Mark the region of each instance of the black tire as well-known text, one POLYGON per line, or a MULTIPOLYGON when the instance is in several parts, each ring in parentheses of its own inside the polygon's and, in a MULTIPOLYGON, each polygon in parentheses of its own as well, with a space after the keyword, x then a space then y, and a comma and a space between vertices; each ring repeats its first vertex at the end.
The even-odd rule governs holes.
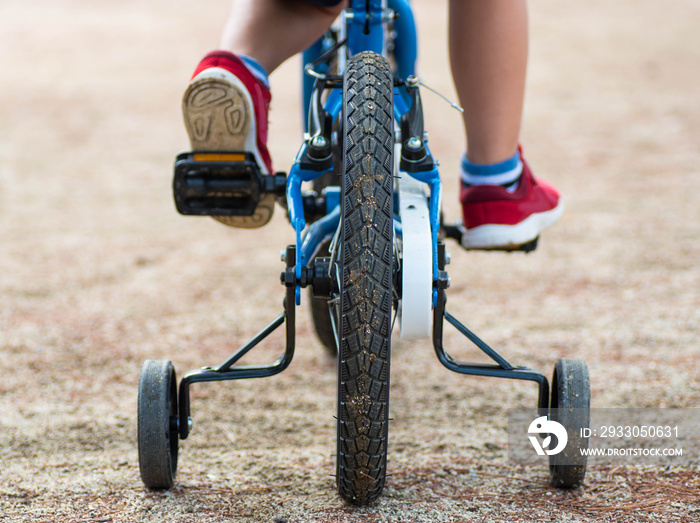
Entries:
POLYGON ((339 354, 339 388, 337 438, 337 483, 340 495, 354 505, 367 505, 380 497, 386 477, 389 393, 390 339, 392 302, 393 226, 393 82, 388 62, 375 53, 364 52, 349 59, 344 79, 344 172, 341 191, 342 211, 340 252, 337 260, 340 277, 340 316, 338 324, 339 354))
POLYGON ((588 369, 584 361, 578 360, 561 359, 556 362, 553 375, 550 408, 550 418, 562 424, 567 431, 568 441, 565 449, 561 453, 549 456, 550 468, 550 485, 559 488, 572 488, 582 484, 586 473, 587 457, 581 453, 581 449, 588 449, 589 438, 582 436, 581 428, 590 428, 590 381, 588 369))
MULTIPOLYGON (((328 354, 333 357, 337 357, 338 351, 335 336, 334 328, 329 307, 329 300, 326 298, 313 296, 312 289, 309 289, 310 303, 310 309, 313 326, 318 338, 326 349, 328 354)), ((321 257, 325 257, 329 256, 329 241, 321 246, 317 256, 321 257)))
POLYGON ((139 381, 138 406, 138 448, 140 473, 144 485, 151 489, 167 489, 173 486, 177 467, 179 435, 177 429, 177 384, 175 371, 170 361, 162 361, 146 360, 142 366, 139 381))

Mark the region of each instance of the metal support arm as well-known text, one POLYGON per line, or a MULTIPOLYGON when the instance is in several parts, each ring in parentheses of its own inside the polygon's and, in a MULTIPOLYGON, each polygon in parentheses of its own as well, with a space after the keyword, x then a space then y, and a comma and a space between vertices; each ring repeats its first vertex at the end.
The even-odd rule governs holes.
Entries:
POLYGON ((539 389, 538 407, 541 414, 546 415, 549 405, 549 383, 546 376, 540 372, 523 366, 513 366, 499 354, 454 317, 445 311, 446 298, 444 289, 438 289, 437 305, 434 310, 433 345, 439 361, 448 369, 461 374, 470 375, 486 376, 533 381, 537 382, 539 389), (443 319, 445 319, 495 362, 495 364, 470 363, 458 361, 445 351, 443 344, 443 319))
MULTIPOLYGON (((179 385, 179 391, 178 430, 180 439, 186 439, 190 431, 190 403, 189 388, 192 383, 267 377, 280 373, 288 367, 293 358, 295 345, 295 287, 287 287, 284 303, 284 311, 264 329, 223 363, 216 367, 206 367, 191 372, 184 376, 179 385), (273 364, 263 365, 234 366, 240 359, 284 323, 286 324, 286 344, 285 351, 273 364)), ((290 256, 287 261, 287 266, 294 265, 294 256, 290 256)))

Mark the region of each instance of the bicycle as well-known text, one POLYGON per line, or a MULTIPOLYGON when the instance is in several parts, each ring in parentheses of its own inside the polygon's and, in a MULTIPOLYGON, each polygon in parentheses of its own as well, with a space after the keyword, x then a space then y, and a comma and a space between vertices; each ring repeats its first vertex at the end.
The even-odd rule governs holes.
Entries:
MULTIPOLYGON (((289 173, 262 175, 252 155, 240 151, 184 152, 176 158, 173 182, 174 199, 179 212, 186 215, 255 216, 256 205, 265 194, 285 198, 296 241, 284 250, 285 269, 280 276, 285 289, 284 311, 248 343, 220 365, 191 371, 178 383, 171 361, 146 361, 141 368, 138 403, 138 438, 140 471, 143 482, 148 488, 167 489, 173 485, 177 467, 178 439, 186 439, 192 428, 189 390, 192 383, 266 377, 281 373, 292 361, 295 345, 295 307, 300 304, 302 289, 310 289, 314 324, 323 344, 338 356, 337 462, 336 476, 339 495, 352 504, 365 505, 378 499, 386 480, 391 332, 397 318, 402 338, 431 339, 438 359, 448 369, 463 374, 535 381, 538 386, 538 412, 563 424, 578 449, 588 447, 588 438, 574 437, 589 424, 590 392, 588 371, 584 361, 562 359, 555 363, 551 396, 547 377, 538 371, 510 363, 445 310, 448 285, 447 256, 442 235, 459 241, 460 228, 441 224, 441 186, 439 172, 428 145, 418 81, 415 72, 417 50, 415 20, 408 0, 353 0, 330 31, 305 53, 304 112, 309 116, 303 143, 289 173), (494 361, 492 365, 456 361, 443 347, 444 319, 494 361), (284 323, 286 334, 285 353, 270 365, 240 366, 235 363, 284 323), (316 191, 302 191, 302 182, 312 182, 316 191)), ((553 486, 572 487, 583 482, 587 461, 579 455, 550 456, 550 481, 553 486)), ((536 248, 536 240, 519 248, 526 252, 536 248)))

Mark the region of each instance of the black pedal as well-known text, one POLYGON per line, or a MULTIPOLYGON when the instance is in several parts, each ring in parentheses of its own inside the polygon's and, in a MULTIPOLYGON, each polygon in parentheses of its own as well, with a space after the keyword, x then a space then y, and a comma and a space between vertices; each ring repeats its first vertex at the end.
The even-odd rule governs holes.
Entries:
POLYGON ((174 171, 173 188, 175 204, 178 212, 185 215, 232 216, 252 216, 264 193, 269 192, 277 193, 284 190, 284 175, 262 175, 253 154, 245 152, 195 152, 184 152, 177 156, 174 171))

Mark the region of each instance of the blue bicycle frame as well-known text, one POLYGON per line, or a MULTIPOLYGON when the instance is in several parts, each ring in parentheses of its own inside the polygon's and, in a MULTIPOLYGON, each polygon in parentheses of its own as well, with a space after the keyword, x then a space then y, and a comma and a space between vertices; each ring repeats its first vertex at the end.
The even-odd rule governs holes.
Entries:
MULTIPOLYGON (((170 466, 173 449, 171 436, 186 439, 191 429, 189 389, 193 383, 266 377, 281 373, 291 363, 295 346, 295 305, 300 303, 302 283, 326 298, 332 296, 329 257, 320 257, 313 261, 310 273, 307 268, 321 246, 335 235, 341 222, 340 188, 331 186, 326 189, 324 213, 314 208, 312 214, 323 216, 307 226, 303 203, 309 200, 302 194, 301 183, 312 181, 328 173, 343 171, 339 166, 333 166, 332 123, 342 124, 343 101, 342 76, 327 73, 326 58, 340 51, 352 57, 365 50, 393 56, 396 67, 394 74, 394 109, 395 129, 401 129, 401 144, 396 143, 395 175, 405 181, 410 177, 430 188, 429 219, 432 248, 432 341, 439 361, 449 370, 462 374, 534 381, 539 385, 538 407, 540 415, 546 415, 549 405, 549 382, 544 374, 526 367, 512 365, 446 310, 446 291, 450 280, 445 270, 446 256, 444 243, 437 240, 440 226, 441 184, 437 166, 428 149, 423 129, 422 111, 415 73, 417 51, 415 22, 408 0, 352 0, 341 18, 340 38, 336 35, 321 39, 304 54, 305 63, 313 64, 316 80, 304 78, 305 109, 309 122, 304 141, 287 178, 286 193, 290 220, 296 234, 296 245, 287 246, 282 282, 285 286, 284 312, 222 364, 215 367, 204 367, 186 374, 180 383, 177 399, 170 398, 178 407, 177 420, 172 415, 169 405, 165 405, 164 415, 170 416, 170 432, 162 433, 161 445, 171 452, 147 457, 145 467, 154 462, 160 467, 170 466), (469 363, 455 360, 443 347, 444 319, 492 360, 495 364, 469 363), (238 361, 284 323, 286 340, 285 351, 275 363, 263 365, 237 365, 238 361), (318 261, 319 274, 314 273, 318 261), (389 26, 394 30, 387 36, 389 26)), ((211 162, 201 162, 191 157, 195 153, 182 153, 176 162, 175 179, 185 184, 190 170, 207 175, 211 162)), ((266 193, 278 194, 283 185, 283 172, 264 177, 266 193)), ((222 162, 228 168, 236 167, 254 180, 263 176, 245 161, 222 162)), ((394 236, 409 245, 408 237, 419 228, 402 231, 401 217, 394 212, 394 236)), ((160 409, 164 405, 153 405, 148 398, 139 396, 139 410, 143 401, 147 408, 160 409)), ((424 219, 419 232, 427 247, 427 228, 424 219)), ((338 74, 342 75, 345 55, 338 54, 338 74)), ((194 188, 205 185, 206 177, 195 178, 194 188)), ((422 280, 426 290, 424 304, 429 294, 429 281, 422 280)), ((560 398, 558 391, 551 402, 556 407, 560 398)), ((176 200, 183 186, 175 184, 176 200)), ((407 193, 401 184, 402 198, 407 193)), ((149 423, 147 416, 138 422, 149 423)), ((208 214, 202 211, 187 214, 208 214)), ((422 276, 428 272, 421 267, 422 276)))
MULTIPOLYGON (((371 51, 386 56, 388 43, 393 44, 392 52, 396 63, 394 95, 394 115, 397 123, 411 108, 412 101, 404 86, 407 80, 415 77, 415 65, 417 57, 417 37, 414 16, 408 0, 352 0, 349 7, 340 17, 346 34, 346 45, 348 57, 364 51, 371 51), (393 36, 386 37, 386 28, 390 21, 393 25, 393 36)), ((308 264, 322 243, 331 238, 337 229, 340 219, 340 204, 339 191, 328 190, 326 197, 326 215, 306 229, 301 188, 302 182, 315 180, 327 172, 302 168, 299 161, 295 161, 288 175, 287 188, 287 199, 291 224, 296 232, 296 260, 295 267, 297 280, 301 281, 301 269, 308 264)), ((430 222, 432 234, 433 282, 438 280, 438 232, 440 224, 441 185, 437 165, 433 164, 432 169, 426 171, 409 173, 399 171, 398 176, 409 175, 430 186, 430 222)), ((342 87, 332 88, 322 108, 336 121, 342 112, 342 87)), ((335 42, 329 38, 322 38, 303 54, 304 63, 312 63, 331 49, 335 42)), ((303 80, 304 114, 309 114, 316 81, 307 74, 303 80)), ((401 236, 400 216, 395 216, 395 234, 401 236)), ((301 147, 297 160, 303 155, 312 136, 301 147)), ((296 285, 296 304, 300 303, 301 287, 296 285)), ((433 306, 437 299, 437 290, 433 290, 433 306)), ((326 73, 322 64, 319 72, 326 73)))

